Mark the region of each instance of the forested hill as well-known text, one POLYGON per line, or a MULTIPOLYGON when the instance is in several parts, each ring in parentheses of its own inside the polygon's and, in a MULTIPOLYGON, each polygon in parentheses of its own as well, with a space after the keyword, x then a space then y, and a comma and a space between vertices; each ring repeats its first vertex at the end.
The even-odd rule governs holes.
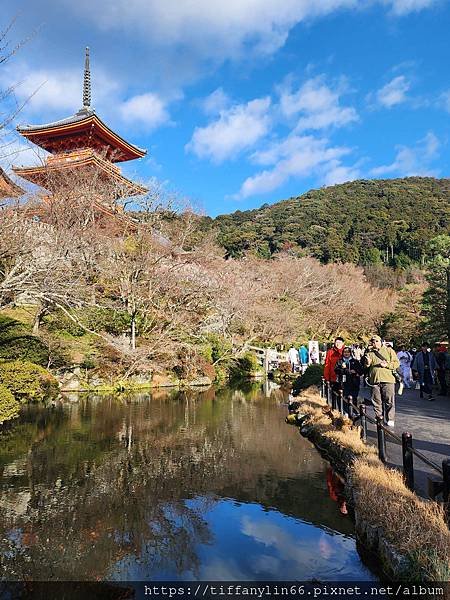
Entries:
POLYGON ((405 266, 411 261, 418 261, 423 256, 426 242, 437 235, 450 232, 450 179, 439 179, 420 177, 411 177, 402 179, 378 180, 361 180, 307 192, 301 196, 249 211, 240 211, 218 217, 209 223, 218 228, 218 240, 230 256, 238 256, 250 251, 267 257, 279 251, 288 250, 315 256, 324 262, 347 261, 362 264, 370 264, 388 260, 393 266, 405 266))

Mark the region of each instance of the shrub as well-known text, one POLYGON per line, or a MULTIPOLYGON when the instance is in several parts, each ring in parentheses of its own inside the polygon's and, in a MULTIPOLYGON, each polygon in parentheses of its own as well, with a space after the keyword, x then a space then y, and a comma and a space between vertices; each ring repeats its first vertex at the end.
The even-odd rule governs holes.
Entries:
MULTIPOLYGON (((112 335, 118 336, 125 332, 128 332, 130 328, 130 317, 126 311, 122 311, 105 308, 92 308, 84 311, 82 317, 83 322, 89 329, 97 331, 104 331, 112 335)), ((137 327, 139 331, 143 328, 138 316, 137 327)))
POLYGON ((50 332, 64 334, 68 334, 74 337, 80 337, 85 334, 85 330, 60 310, 52 312, 44 318, 44 322, 46 329, 50 332))
POLYGON ((293 385, 293 389, 294 395, 302 390, 312 386, 320 386, 321 384, 324 369, 323 365, 317 364, 313 364, 308 366, 305 372, 299 377, 295 381, 293 385))
POLYGON ((279 363, 277 370, 279 374, 284 376, 288 375, 292 373, 292 368, 291 363, 290 363, 286 361, 279 363))
POLYGON ((10 390, 5 386, 0 384, 0 423, 16 417, 19 413, 20 405, 18 401, 14 397, 10 390))
POLYGON ((211 352, 210 356, 213 363, 217 361, 225 359, 229 354, 231 357, 232 351, 232 343, 228 340, 217 334, 211 333, 207 335, 207 340, 211 347, 211 352))
POLYGON ((261 367, 256 356, 250 352, 246 352, 243 356, 237 359, 232 365, 230 369, 230 376, 233 378, 246 377, 258 372, 261 371, 261 367))
POLYGON ((4 315, 0 315, 0 359, 10 360, 26 360, 43 366, 48 363, 49 354, 47 346, 37 337, 32 335, 24 324, 16 320, 4 315))
POLYGON ((21 402, 32 401, 42 401, 56 396, 59 389, 57 381, 47 370, 40 366, 30 362, 12 361, 0 365, 0 384, 2 384, 14 395, 15 399, 21 402))

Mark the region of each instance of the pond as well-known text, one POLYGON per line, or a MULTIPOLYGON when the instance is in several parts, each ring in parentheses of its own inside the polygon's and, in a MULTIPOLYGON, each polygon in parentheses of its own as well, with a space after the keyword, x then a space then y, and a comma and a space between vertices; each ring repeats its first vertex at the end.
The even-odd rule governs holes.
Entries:
POLYGON ((24 408, 20 418, 0 435, 0 543, 2 579, 13 580, 272 580, 376 580, 376 576, 365 565, 357 552, 352 521, 346 515, 336 478, 311 443, 300 436, 297 429, 285 424, 286 396, 279 390, 271 393, 261 385, 202 391, 83 397, 45 408, 32 405, 24 408))

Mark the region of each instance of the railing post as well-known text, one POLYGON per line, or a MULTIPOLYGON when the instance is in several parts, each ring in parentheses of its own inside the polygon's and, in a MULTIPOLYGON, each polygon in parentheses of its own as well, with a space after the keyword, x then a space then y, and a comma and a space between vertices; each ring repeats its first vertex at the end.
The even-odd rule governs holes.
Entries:
POLYGON ((366 411, 366 407, 364 403, 362 403, 359 408, 359 411, 361 423, 361 437, 362 441, 366 442, 367 438, 367 428, 366 411))
POLYGON ((344 414, 344 393, 342 388, 340 388, 338 392, 338 409, 341 414, 344 414))
POLYGON ((402 432, 402 446, 403 468, 403 473, 406 485, 410 490, 414 491, 414 473, 412 443, 412 434, 408 432, 402 432))
POLYGON ((450 459, 448 457, 442 461, 443 481, 443 499, 446 506, 447 517, 447 521, 450 526, 450 459))
POLYGON ((324 398, 325 398, 326 392, 326 386, 324 377, 322 377, 321 382, 322 383, 321 388, 321 397, 324 398))
POLYGON ((332 407, 333 403, 331 386, 329 381, 326 382, 327 396, 327 402, 330 407, 332 407))
POLYGON ((378 416, 376 420, 377 430, 378 452, 379 459, 384 463, 386 462, 386 446, 385 433, 383 427, 383 421, 378 416))
POLYGON ((443 496, 445 502, 449 501, 450 497, 450 458, 447 458, 442 461, 443 479, 444 484, 443 489, 443 496))

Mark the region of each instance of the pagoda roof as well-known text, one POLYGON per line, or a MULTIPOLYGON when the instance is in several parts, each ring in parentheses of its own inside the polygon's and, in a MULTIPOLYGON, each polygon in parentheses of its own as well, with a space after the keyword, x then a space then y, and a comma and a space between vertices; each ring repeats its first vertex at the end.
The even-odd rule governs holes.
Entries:
POLYGON ((12 181, 5 171, 0 167, 0 198, 17 198, 25 193, 23 189, 12 181))
MULTIPOLYGON (((64 183, 64 177, 71 171, 93 170, 100 174, 102 181, 111 184, 111 195, 116 198, 127 197, 144 194, 148 191, 145 187, 135 183, 126 178, 120 171, 120 169, 107 160, 99 156, 91 148, 70 154, 54 156, 43 166, 21 167, 13 167, 13 171, 18 175, 50 191, 60 188, 64 183)), ((66 185, 77 185, 70 178, 66 185)))
POLYGON ((29 140, 53 154, 80 148, 94 148, 112 162, 120 162, 140 158, 146 155, 147 151, 131 144, 108 127, 92 109, 83 108, 75 114, 66 118, 45 124, 35 125, 22 125, 17 127, 17 131, 29 140))

